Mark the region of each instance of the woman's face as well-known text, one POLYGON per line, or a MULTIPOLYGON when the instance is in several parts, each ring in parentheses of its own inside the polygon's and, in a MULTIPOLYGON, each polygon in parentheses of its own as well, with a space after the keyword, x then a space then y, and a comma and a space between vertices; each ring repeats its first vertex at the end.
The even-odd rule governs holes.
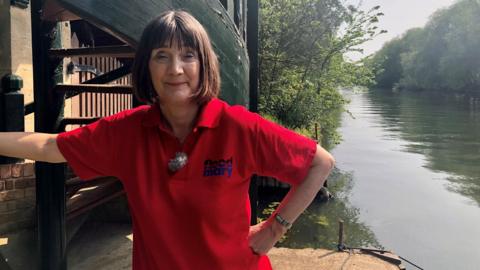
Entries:
POLYGON ((193 102, 192 95, 198 90, 200 77, 200 63, 198 53, 193 49, 172 44, 172 47, 161 47, 152 50, 149 63, 149 69, 153 85, 162 105, 184 104, 193 102))

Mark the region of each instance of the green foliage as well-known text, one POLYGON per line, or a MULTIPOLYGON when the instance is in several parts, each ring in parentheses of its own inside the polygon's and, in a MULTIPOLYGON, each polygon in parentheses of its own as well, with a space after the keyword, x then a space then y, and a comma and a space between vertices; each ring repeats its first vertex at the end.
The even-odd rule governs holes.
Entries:
MULTIPOLYGON (((335 199, 325 202, 315 199, 312 203, 295 222, 291 230, 290 229, 277 246, 293 248, 325 248, 330 249, 334 248, 338 242, 338 220, 344 220, 345 233, 344 238, 345 243, 350 246, 358 246, 382 248, 376 239, 372 231, 364 224, 360 221, 358 209, 353 207, 349 202, 353 185, 353 179, 351 174, 334 169, 329 177, 329 190, 335 195, 335 199)), ((269 217, 274 212, 282 198, 282 197, 261 198, 259 206, 259 209, 263 209, 260 214, 259 222, 269 217)))
POLYGON ((259 107, 261 112, 274 117, 276 121, 288 127, 299 131, 308 136, 313 136, 315 123, 321 123, 320 137, 323 145, 327 147, 339 142, 339 137, 335 130, 338 126, 338 116, 346 102, 337 90, 340 86, 367 85, 372 83, 373 73, 369 67, 360 63, 348 63, 343 58, 343 53, 357 50, 357 46, 371 39, 382 32, 375 25, 383 14, 378 11, 378 5, 367 12, 361 11, 353 6, 343 7, 341 0, 261 0, 260 21, 260 92, 259 107))
POLYGON ((480 55, 477 50, 480 46, 480 4, 477 0, 463 0, 457 2, 449 8, 437 11, 423 29, 414 29, 409 31, 403 36, 386 44, 374 57, 371 64, 376 66, 375 70, 377 86, 384 88, 396 87, 417 90, 476 92, 480 91, 480 55))

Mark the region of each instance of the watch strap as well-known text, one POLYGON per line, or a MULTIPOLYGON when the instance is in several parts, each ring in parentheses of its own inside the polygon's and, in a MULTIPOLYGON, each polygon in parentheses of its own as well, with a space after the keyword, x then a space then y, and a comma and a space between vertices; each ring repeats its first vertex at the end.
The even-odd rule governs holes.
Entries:
POLYGON ((292 227, 292 223, 289 222, 285 220, 282 216, 277 213, 275 215, 275 219, 276 221, 287 229, 290 229, 292 227))

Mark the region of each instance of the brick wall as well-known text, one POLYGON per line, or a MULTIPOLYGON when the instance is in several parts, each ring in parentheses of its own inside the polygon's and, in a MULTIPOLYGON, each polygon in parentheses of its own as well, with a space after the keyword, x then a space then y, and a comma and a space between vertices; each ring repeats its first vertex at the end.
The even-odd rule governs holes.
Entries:
POLYGON ((20 163, 16 164, 0 165, 0 234, 18 230, 35 225, 34 224, 35 218, 35 186, 34 163, 30 162, 26 163, 20 163))

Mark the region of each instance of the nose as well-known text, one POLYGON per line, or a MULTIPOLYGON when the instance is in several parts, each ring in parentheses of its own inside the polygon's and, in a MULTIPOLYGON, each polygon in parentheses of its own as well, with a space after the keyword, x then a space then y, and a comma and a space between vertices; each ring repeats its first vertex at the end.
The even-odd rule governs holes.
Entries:
POLYGON ((183 74, 183 63, 182 59, 177 56, 173 57, 169 66, 169 70, 170 74, 175 75, 183 74))

